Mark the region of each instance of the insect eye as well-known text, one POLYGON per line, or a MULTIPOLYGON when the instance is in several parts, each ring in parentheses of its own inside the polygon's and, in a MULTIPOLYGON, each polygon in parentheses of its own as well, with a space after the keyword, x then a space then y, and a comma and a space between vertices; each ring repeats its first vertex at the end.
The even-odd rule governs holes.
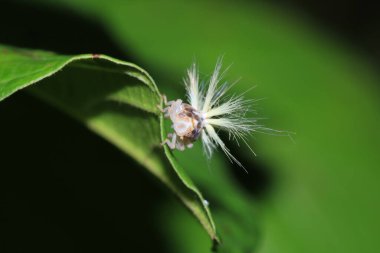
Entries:
POLYGON ((200 130, 194 130, 192 133, 192 137, 194 140, 198 139, 198 138, 200 134, 200 130))

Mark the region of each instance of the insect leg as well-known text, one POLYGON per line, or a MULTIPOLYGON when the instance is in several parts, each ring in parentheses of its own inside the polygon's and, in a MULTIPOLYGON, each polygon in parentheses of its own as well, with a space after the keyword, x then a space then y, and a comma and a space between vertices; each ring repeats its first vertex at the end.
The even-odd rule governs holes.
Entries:
POLYGON ((165 106, 167 107, 163 108, 162 109, 161 105, 157 105, 158 109, 163 113, 165 113, 165 117, 169 116, 168 115, 167 113, 170 106, 170 105, 174 102, 170 101, 168 103, 166 95, 161 95, 161 97, 165 106))
POLYGON ((167 110, 167 108, 163 109, 160 105, 157 105, 157 108, 163 113, 165 113, 167 110))
POLYGON ((164 95, 161 95, 162 98, 165 105, 167 105, 168 104, 166 95, 162 94, 164 95))
POLYGON ((168 145, 170 149, 175 149, 176 147, 176 136, 177 138, 176 134, 168 134, 168 137, 161 145, 167 144, 168 145), (167 139, 169 138, 173 138, 171 140, 167 139))
POLYGON ((161 95, 161 97, 165 106, 169 106, 173 104, 175 101, 168 101, 166 95, 161 95))
POLYGON ((176 144, 176 148, 181 151, 184 151, 185 150, 185 146, 182 142, 178 141, 176 144))

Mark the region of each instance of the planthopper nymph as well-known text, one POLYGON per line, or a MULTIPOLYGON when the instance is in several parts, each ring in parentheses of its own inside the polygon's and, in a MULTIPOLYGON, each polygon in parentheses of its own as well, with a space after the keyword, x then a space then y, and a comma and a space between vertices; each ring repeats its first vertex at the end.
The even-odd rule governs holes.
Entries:
POLYGON ((194 142, 200 139, 207 157, 210 158, 215 148, 220 147, 230 160, 243 167, 241 163, 232 155, 229 149, 218 135, 218 130, 227 132, 230 138, 237 141, 242 140, 253 153, 247 143, 247 139, 251 133, 258 130, 262 127, 257 124, 255 119, 245 116, 254 101, 244 99, 242 94, 236 96, 232 95, 228 96, 227 93, 233 84, 222 81, 225 71, 221 72, 221 59, 219 59, 213 73, 208 81, 200 83, 199 76, 196 64, 193 64, 187 72, 187 76, 185 82, 188 104, 180 99, 169 101, 163 95, 163 101, 165 106, 162 110, 165 117, 171 120, 174 132, 169 134, 163 144, 172 149, 184 150, 186 148, 191 148, 194 142))

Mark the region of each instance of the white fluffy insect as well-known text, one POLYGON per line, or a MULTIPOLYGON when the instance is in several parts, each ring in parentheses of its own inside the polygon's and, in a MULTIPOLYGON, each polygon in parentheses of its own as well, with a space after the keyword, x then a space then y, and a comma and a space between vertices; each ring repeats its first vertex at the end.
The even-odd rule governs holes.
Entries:
POLYGON ((235 158, 219 136, 217 130, 226 131, 230 137, 237 141, 242 140, 253 153, 252 149, 248 145, 246 140, 249 135, 260 127, 256 124, 256 120, 251 118, 246 118, 246 113, 253 101, 244 99, 242 94, 238 96, 225 96, 231 85, 226 82, 220 83, 225 71, 221 73, 221 58, 217 62, 215 69, 208 83, 204 82, 200 83, 198 71, 195 63, 188 69, 185 81, 188 103, 184 103, 181 99, 174 100, 168 102, 165 96, 163 96, 165 107, 162 111, 165 117, 170 118, 173 124, 174 133, 168 134, 168 138, 163 143, 163 145, 167 144, 171 149, 177 149, 183 151, 186 147, 191 148, 196 140, 201 139, 202 141, 204 150, 208 158, 210 159, 215 148, 220 147, 230 160, 243 167, 241 163, 235 158))

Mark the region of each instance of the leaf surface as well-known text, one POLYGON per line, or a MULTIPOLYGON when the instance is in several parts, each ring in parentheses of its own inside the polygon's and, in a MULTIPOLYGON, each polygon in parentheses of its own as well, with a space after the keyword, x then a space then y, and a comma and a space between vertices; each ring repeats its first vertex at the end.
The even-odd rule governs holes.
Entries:
POLYGON ((167 149, 163 152, 161 135, 165 136, 164 131, 160 127, 163 123, 163 117, 157 106, 161 103, 160 93, 152 78, 142 69, 134 64, 122 61, 103 55, 94 55, 88 54, 73 56, 58 55, 53 53, 35 50, 27 50, 0 45, 0 102, 14 93, 24 88, 51 104, 61 109, 116 146, 137 161, 175 193, 201 223, 212 239, 217 240, 214 224, 209 210, 205 203, 201 193, 184 170, 180 167, 167 149))

